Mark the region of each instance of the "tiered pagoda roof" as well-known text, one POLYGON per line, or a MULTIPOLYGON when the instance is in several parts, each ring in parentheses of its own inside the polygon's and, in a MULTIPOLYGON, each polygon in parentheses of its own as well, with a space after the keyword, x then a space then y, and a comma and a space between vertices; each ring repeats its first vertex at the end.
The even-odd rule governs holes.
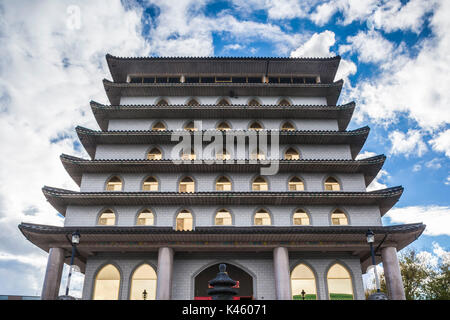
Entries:
MULTIPOLYGON (((186 133, 186 130, 165 130, 161 131, 153 130, 127 130, 101 131, 91 130, 77 125, 76 130, 79 138, 84 147, 93 160, 97 145, 102 144, 177 144, 178 142, 171 139, 173 133, 182 132, 186 133)), ((350 145, 351 153, 354 159, 363 146, 369 133, 370 129, 366 126, 355 130, 347 131, 319 130, 305 130, 283 131, 275 130, 279 135, 279 144, 341 144, 350 145)), ((203 130, 203 132, 217 131, 217 134, 229 134, 234 130, 229 130, 225 132, 214 130, 203 130)), ((258 132, 265 131, 269 137, 271 130, 262 130, 258 132)), ((235 130, 239 132, 245 132, 245 130, 235 130)), ((194 131, 189 134, 194 134, 194 131)))
POLYGON ((269 191, 233 192, 228 191, 184 193, 174 192, 145 191, 135 192, 111 191, 99 192, 79 192, 45 186, 42 190, 50 204, 63 215, 68 205, 78 205, 82 206, 97 205, 164 205, 168 203, 179 205, 273 205, 368 205, 378 205, 382 216, 399 200, 403 190, 402 186, 367 192, 349 192, 339 191, 311 192, 303 191, 273 192, 269 191))
MULTIPOLYGON (((144 160, 140 159, 124 160, 88 160, 68 155, 63 154, 60 158, 65 169, 79 186, 81 183, 82 174, 87 173, 139 173, 166 172, 182 172, 186 173, 195 172, 235 172, 239 173, 254 172, 259 172, 262 166, 265 166, 267 161, 253 160, 253 162, 248 160, 226 160, 221 163, 217 162, 210 164, 201 163, 191 160, 175 165, 172 160, 167 159, 157 160, 144 160)), ((279 159, 279 172, 323 172, 346 173, 363 173, 364 175, 366 186, 370 184, 376 176, 382 167, 386 158, 383 154, 378 156, 357 160, 291 160, 279 159)))
MULTIPOLYGON (((391 226, 278 226, 226 227, 222 226, 198 227, 191 231, 177 231, 170 227, 148 226, 134 226, 130 227, 118 226, 86 227, 81 226, 71 227, 62 227, 22 223, 18 227, 27 239, 47 252, 52 247, 58 247, 70 249, 71 243, 67 240, 66 235, 77 230, 83 235, 83 241, 77 246, 77 250, 80 254, 76 262, 84 270, 86 257, 97 251, 124 251, 130 252, 149 251, 155 251, 162 245, 169 245, 176 249, 187 249, 191 251, 212 251, 216 250, 227 251, 267 251, 281 245, 287 247, 293 251, 345 251, 359 257, 364 272, 369 263, 370 252, 367 245, 365 233, 369 227, 374 233, 380 247, 385 246, 394 246, 400 250, 419 237, 426 227, 422 223, 391 226)), ((381 259, 376 256, 377 262, 381 259)))
POLYGON ((274 118, 278 119, 282 118, 289 119, 338 119, 338 129, 341 131, 346 129, 356 106, 354 102, 339 106, 323 105, 288 105, 290 106, 270 105, 251 106, 245 105, 199 105, 195 106, 179 105, 104 105, 91 101, 91 108, 99 126, 103 131, 107 131, 108 127, 108 121, 111 119, 131 119, 154 118, 158 119, 185 118, 207 119, 212 118, 232 119, 234 118, 243 119, 274 118))

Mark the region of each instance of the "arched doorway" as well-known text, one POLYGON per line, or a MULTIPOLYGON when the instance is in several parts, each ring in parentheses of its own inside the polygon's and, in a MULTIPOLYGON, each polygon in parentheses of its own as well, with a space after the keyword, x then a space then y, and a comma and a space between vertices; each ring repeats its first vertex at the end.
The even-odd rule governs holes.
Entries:
MULTIPOLYGON (((238 281, 237 287, 238 291, 238 295, 233 298, 236 300, 248 300, 253 299, 253 277, 248 273, 242 269, 238 267, 228 263, 226 263, 227 267, 227 273, 233 280, 238 281)), ((194 300, 207 300, 212 298, 207 294, 208 288, 209 290, 208 283, 210 280, 214 279, 219 271, 219 263, 211 266, 207 268, 201 272, 195 277, 194 284, 194 300)))

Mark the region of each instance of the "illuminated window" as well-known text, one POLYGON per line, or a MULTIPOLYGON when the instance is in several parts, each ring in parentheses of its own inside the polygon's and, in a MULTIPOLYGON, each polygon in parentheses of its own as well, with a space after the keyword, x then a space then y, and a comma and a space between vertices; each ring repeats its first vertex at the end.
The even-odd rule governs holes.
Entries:
POLYGON ((162 159, 162 155, 161 151, 157 148, 153 148, 148 152, 147 159, 150 160, 160 160, 162 159))
POLYGON ((230 130, 231 128, 227 122, 222 122, 217 125, 217 130, 224 131, 230 130))
POLYGON ((189 231, 193 230, 193 218, 191 212, 187 210, 183 210, 177 215, 176 222, 176 230, 179 231, 189 231))
POLYGON ((252 190, 255 191, 267 191, 268 189, 268 184, 266 180, 262 177, 256 177, 253 181, 252 186, 252 190))
POLYGON ((259 122, 255 121, 251 123, 249 127, 250 130, 253 130, 258 131, 263 129, 263 128, 259 122))
POLYGON ((298 152, 298 151, 293 148, 290 148, 286 150, 285 155, 285 159, 288 160, 299 160, 300 156, 298 152))
POLYGON ((106 190, 109 191, 121 191, 122 189, 122 185, 123 185, 122 181, 119 177, 115 176, 109 179, 106 185, 106 190))
POLYGON ((302 293, 304 291, 304 300, 317 300, 316 282, 314 274, 310 268, 304 264, 298 264, 294 269, 291 274, 291 288, 292 292, 293 300, 303 300, 302 293))
POLYGON ((156 300, 156 295, 157 275, 154 269, 150 265, 146 264, 143 264, 134 271, 131 279, 130 296, 130 300, 144 300, 144 290, 146 294, 146 300, 156 300))
POLYGON ((161 99, 155 104, 158 106, 167 106, 168 104, 167 100, 163 99, 161 99))
POLYGON ((325 189, 325 191, 338 191, 340 190, 340 186, 338 182, 335 178, 331 177, 330 177, 328 178, 327 178, 324 185, 325 189))
POLYGON ((195 126, 193 121, 188 122, 184 127, 184 130, 191 131, 197 131, 197 128, 195 126))
POLYGON ((256 150, 254 150, 250 155, 250 160, 264 160, 266 159, 266 155, 265 154, 262 150, 258 149, 256 150))
POLYGON ((254 224, 257 225, 263 225, 261 226, 267 225, 271 225, 271 218, 269 214, 266 210, 262 209, 260 209, 255 213, 254 220, 254 224))
POLYGON ((307 213, 302 209, 299 209, 294 213, 293 218, 293 224, 296 225, 309 225, 310 223, 309 217, 307 213))
POLYGON ((136 224, 139 225, 145 226, 146 225, 154 225, 154 216, 151 210, 147 209, 144 209, 144 210, 140 212, 137 218, 136 224))
POLYGON ((342 210, 338 209, 336 209, 331 215, 331 219, 332 225, 348 225, 348 220, 347 216, 342 210))
POLYGON ((192 99, 186 104, 189 106, 198 106, 199 104, 199 103, 196 99, 192 99))
POLYGON ((352 282, 350 274, 346 268, 340 264, 336 263, 329 270, 327 274, 327 279, 329 298, 331 300, 353 300, 353 293, 352 282))
POLYGON ((166 130, 166 126, 160 121, 157 122, 153 125, 152 130, 157 131, 162 131, 166 130))
POLYGON ((108 210, 103 211, 98 220, 98 225, 102 225, 107 226, 115 225, 115 222, 116 218, 115 213, 110 209, 106 209, 108 210))
POLYGON ((278 105, 285 106, 290 106, 291 104, 287 99, 283 99, 279 101, 278 105))
POLYGON ((221 209, 216 213, 215 220, 215 225, 232 225, 232 219, 231 215, 229 211, 225 209, 221 209))
POLYGON ((287 121, 285 122, 284 122, 281 128, 282 131, 294 131, 295 129, 294 125, 291 122, 287 121))
POLYGON ((158 182, 156 178, 152 177, 149 177, 144 181, 143 186, 143 191, 158 191, 158 182))
POLYGON ((183 150, 181 156, 182 160, 196 160, 196 156, 195 152, 191 149, 187 150, 183 150))
POLYGON ((179 184, 179 192, 186 192, 190 193, 195 192, 195 184, 192 178, 188 177, 186 177, 182 179, 179 184))
POLYGON ((97 274, 95 279, 93 295, 93 300, 118 300, 119 296, 120 280, 120 274, 117 268, 111 264, 108 264, 101 269, 97 274))
POLYGON ((223 176, 221 177, 219 177, 216 182, 216 190, 219 191, 231 191, 231 189, 232 185, 230 180, 227 177, 223 176))
POLYGON ((303 181, 299 178, 298 177, 294 177, 290 179, 288 184, 289 190, 290 191, 304 191, 304 185, 303 181))
POLYGON ((225 149, 223 149, 220 153, 220 150, 217 154, 216 152, 216 159, 219 160, 229 160, 231 157, 229 152, 225 149))
POLYGON ((224 99, 222 99, 216 104, 219 105, 229 106, 231 105, 228 100, 223 98, 224 99))
POLYGON ((261 105, 260 102, 255 99, 251 99, 248 103, 249 106, 259 106, 261 105))

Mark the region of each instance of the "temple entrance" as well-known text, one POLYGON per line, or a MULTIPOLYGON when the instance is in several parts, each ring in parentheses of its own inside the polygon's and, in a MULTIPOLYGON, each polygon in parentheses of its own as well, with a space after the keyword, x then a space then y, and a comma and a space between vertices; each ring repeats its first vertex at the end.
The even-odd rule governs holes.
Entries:
MULTIPOLYGON (((236 286, 238 290, 238 295, 234 297, 234 300, 253 300, 253 280, 252 276, 242 269, 238 267, 228 263, 226 263, 227 267, 227 272, 230 277, 234 280, 238 282, 236 286)), ((219 271, 219 263, 211 266, 207 268, 200 273, 195 277, 194 298, 196 300, 208 300, 212 298, 206 294, 209 288, 208 281, 214 279, 219 271)))

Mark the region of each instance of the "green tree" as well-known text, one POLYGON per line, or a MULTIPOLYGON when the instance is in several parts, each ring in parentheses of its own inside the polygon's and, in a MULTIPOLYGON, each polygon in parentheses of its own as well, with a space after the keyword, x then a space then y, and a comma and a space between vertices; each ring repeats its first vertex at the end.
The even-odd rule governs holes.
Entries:
POLYGON ((406 300, 415 300, 423 298, 423 288, 429 275, 430 270, 419 258, 416 251, 413 249, 409 249, 400 255, 399 263, 405 292, 406 300))
POLYGON ((424 287, 424 291, 425 299, 430 300, 450 300, 450 261, 441 261, 438 266, 437 270, 433 270, 431 274, 429 280, 424 287))

